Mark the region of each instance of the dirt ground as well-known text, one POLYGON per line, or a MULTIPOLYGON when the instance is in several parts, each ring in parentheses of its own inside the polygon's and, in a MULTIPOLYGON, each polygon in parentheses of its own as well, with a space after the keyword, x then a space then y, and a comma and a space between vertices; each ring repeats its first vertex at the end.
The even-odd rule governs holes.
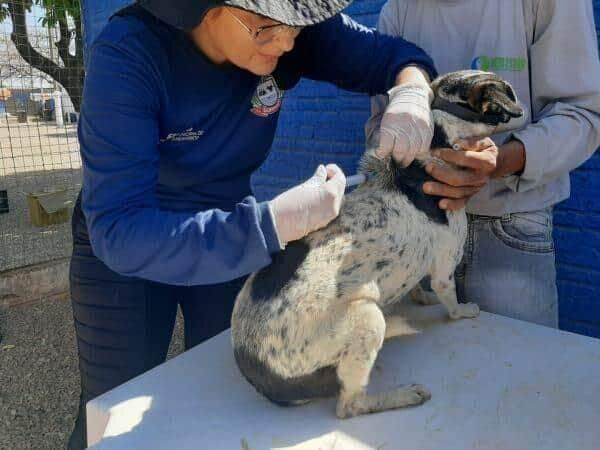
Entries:
MULTIPOLYGON (((55 450, 64 448, 74 422, 79 392, 78 365, 70 299, 54 297, 39 302, 3 309, 0 302, 0 450, 39 449, 55 450)), ((61 126, 29 117, 27 123, 18 123, 15 117, 2 114, 0 118, 0 190, 8 190, 10 213, 0 215, 0 272, 69 255, 71 246, 70 222, 39 228, 32 225, 24 192, 37 192, 65 186, 69 191, 69 199, 74 200, 80 187, 81 167, 75 124, 61 126)), ((181 352, 183 347, 182 323, 179 316, 170 351, 170 357, 181 352)))
POLYGON ((0 114, 0 176, 9 176, 45 170, 79 169, 81 165, 77 135, 76 124, 67 124, 58 127, 55 122, 45 122, 33 117, 28 117, 27 123, 19 123, 15 117, 7 114, 0 114))
MULTIPOLYGON (((0 310, 0 450, 41 449, 53 450, 64 449, 74 421, 79 393, 79 384, 76 349, 71 306, 68 298, 55 297, 38 302, 0 310)), ((179 354, 183 348, 183 333, 181 317, 179 315, 170 349, 169 357, 179 354)))
POLYGON ((27 123, 18 123, 16 118, 10 115, 0 114, 0 190, 7 191, 9 212, 0 214, 0 272, 37 263, 68 256, 71 248, 69 222, 38 228, 31 223, 29 210, 25 193, 45 191, 67 188, 67 200, 74 200, 79 192, 81 181, 81 163, 75 123, 59 127, 53 122, 44 122, 30 116, 27 123))

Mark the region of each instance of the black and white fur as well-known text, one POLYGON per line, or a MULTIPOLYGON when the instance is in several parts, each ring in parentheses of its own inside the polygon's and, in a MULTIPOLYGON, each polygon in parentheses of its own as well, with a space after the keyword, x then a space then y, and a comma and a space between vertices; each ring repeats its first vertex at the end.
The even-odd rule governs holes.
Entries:
MULTIPOLYGON (((271 265, 250 276, 237 298, 232 317, 232 340, 236 361, 243 375, 261 393, 279 405, 295 405, 317 398, 338 395, 337 414, 341 418, 424 403, 431 396, 421 385, 412 385, 376 395, 369 395, 366 390, 371 370, 384 339, 398 334, 382 311, 407 295, 425 276, 430 276, 432 289, 453 319, 477 317, 480 308, 474 303, 458 304, 455 291, 454 270, 462 257, 467 228, 465 211, 445 212, 437 207, 439 199, 422 194, 422 184, 428 177, 422 166, 432 159, 430 153, 418 155, 417 160, 407 170, 396 167, 390 160, 382 161, 368 151, 362 158, 362 170, 367 176, 367 182, 345 197, 339 217, 325 228, 287 246, 286 250, 275 255, 271 265)), ((435 132, 434 145, 450 147, 460 138, 490 135, 507 128, 510 119, 524 115, 512 88, 496 75, 477 71, 460 71, 438 78, 432 85, 435 96, 458 108, 434 109, 435 132), (462 110, 469 119, 460 119, 462 110)))

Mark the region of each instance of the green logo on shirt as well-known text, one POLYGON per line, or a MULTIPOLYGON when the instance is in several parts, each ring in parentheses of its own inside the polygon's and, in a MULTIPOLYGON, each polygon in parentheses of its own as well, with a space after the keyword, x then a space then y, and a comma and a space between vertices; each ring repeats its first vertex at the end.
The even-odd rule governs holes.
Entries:
POLYGON ((479 56, 473 60, 471 68, 477 70, 496 72, 504 71, 519 72, 526 70, 527 66, 527 60, 523 57, 501 57, 479 56))

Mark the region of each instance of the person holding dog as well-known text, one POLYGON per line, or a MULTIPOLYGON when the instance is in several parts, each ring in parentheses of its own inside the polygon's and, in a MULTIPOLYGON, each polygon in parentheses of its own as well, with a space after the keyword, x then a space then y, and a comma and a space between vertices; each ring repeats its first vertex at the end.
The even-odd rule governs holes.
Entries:
MULTIPOLYGON (((570 195, 569 172, 587 160, 600 144, 600 69, 591 0, 529 0, 482 1, 477 0, 388 0, 380 14, 378 28, 384 34, 403 37, 418 44, 431 54, 441 73, 470 68, 495 72, 511 84, 529 115, 529 124, 519 131, 461 143, 464 151, 437 149, 433 153, 455 168, 432 163, 425 169, 435 180, 424 184, 423 191, 441 198, 439 204, 442 209, 460 209, 466 205, 469 226, 464 258, 456 273, 458 295, 461 300, 477 302, 484 310, 552 327, 558 327, 558 302, 552 228, 552 207, 570 195)), ((368 144, 375 145, 381 132, 382 142, 391 135, 384 113, 388 103, 388 97, 378 96, 372 99, 372 114, 366 126, 368 144)), ((405 161, 413 157, 406 154, 405 161)))
POLYGON ((229 327, 234 300, 247 275, 271 263, 271 255, 336 218, 345 188, 345 176, 336 165, 319 166, 312 178, 269 201, 257 202, 251 193, 250 176, 265 160, 273 140, 283 95, 303 77, 331 82, 345 89, 373 95, 393 90, 386 118, 408 138, 389 151, 397 155, 429 148, 433 132, 430 108, 432 94, 428 80, 437 75, 428 54, 404 39, 385 36, 362 26, 339 12, 352 0, 142 0, 114 15, 89 51, 79 130, 83 168, 83 186, 73 214, 74 245, 69 273, 81 377, 80 411, 68 448, 85 447, 85 402, 161 363, 167 354, 178 304, 183 308, 186 350, 229 327))

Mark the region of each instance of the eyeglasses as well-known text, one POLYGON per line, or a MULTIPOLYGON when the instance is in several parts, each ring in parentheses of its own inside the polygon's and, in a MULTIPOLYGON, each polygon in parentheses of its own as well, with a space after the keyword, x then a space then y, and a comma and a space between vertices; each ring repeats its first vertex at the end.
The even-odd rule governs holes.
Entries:
POLYGON ((304 27, 300 26, 291 26, 279 23, 270 25, 260 26, 255 29, 253 29, 248 26, 238 17, 226 7, 226 11, 246 30, 258 45, 265 45, 273 40, 282 33, 287 33, 294 38, 297 37, 300 32, 304 27))

